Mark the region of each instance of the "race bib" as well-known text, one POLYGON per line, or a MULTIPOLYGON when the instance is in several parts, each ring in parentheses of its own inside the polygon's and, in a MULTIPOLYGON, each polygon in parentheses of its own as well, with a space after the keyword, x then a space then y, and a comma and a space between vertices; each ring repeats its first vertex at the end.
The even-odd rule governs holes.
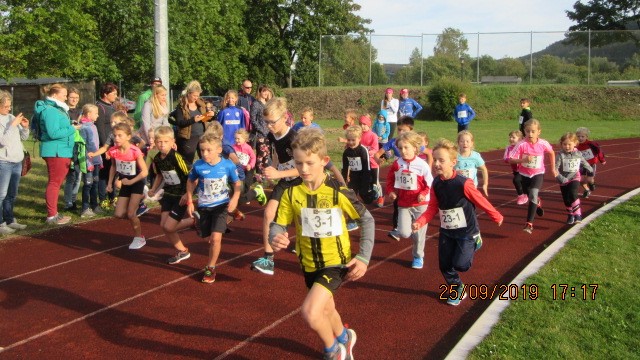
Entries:
POLYGON ((583 150, 581 151, 582 155, 583 156, 585 160, 590 160, 594 158, 594 155, 591 149, 589 148, 590 149, 583 150))
POLYGON ((246 167, 249 163, 250 161, 250 157, 248 154, 240 152, 237 152, 236 154, 238 158, 241 165, 246 167))
POLYGON ((206 202, 213 202, 221 200, 228 198, 228 189, 227 185, 226 176, 222 178, 205 178, 203 182, 203 192, 202 196, 206 202))
POLYGON ((458 174, 467 178, 471 178, 471 170, 469 169, 456 169, 456 171, 458 174))
POLYGON ((465 110, 461 111, 458 111, 458 118, 467 118, 467 111, 465 110))
POLYGON ((562 165, 563 171, 573 173, 578 172, 580 165, 580 159, 563 159, 562 165))
MULTIPOLYGON (((279 171, 281 171, 295 169, 295 163, 293 159, 289 161, 284 163, 279 163, 277 167, 279 171)), ((286 177, 284 178, 286 181, 290 181, 296 178, 294 177, 286 177)))
POLYGON ((534 169, 538 169, 542 168, 542 156, 531 156, 532 158, 530 161, 522 163, 523 167, 534 169))
POLYGON ((447 229, 455 229, 468 227, 467 226, 466 218, 462 207, 455 208, 446 210, 440 209, 439 212, 441 224, 441 227, 447 229))
POLYGON ((360 171, 363 169, 362 164, 361 158, 359 157, 348 157, 349 167, 350 170, 353 171, 360 171))
POLYGON ((402 172, 400 173, 396 173, 395 178, 395 182, 394 187, 398 189, 407 190, 417 190, 417 175, 413 173, 409 172, 402 172))
POLYGON ((117 160, 116 158, 116 170, 119 174, 127 176, 132 176, 136 175, 136 162, 134 161, 127 161, 117 160))
POLYGON ((171 170, 169 171, 161 171, 162 176, 166 185, 179 185, 180 183, 180 179, 176 171, 175 170, 171 170))
POLYGON ((518 121, 520 125, 522 125, 524 120, 524 117, 523 116, 519 116, 519 117, 518 121))
POLYGON ((343 232, 342 224, 343 218, 341 209, 337 208, 320 209, 314 208, 301 208, 302 234, 303 236, 315 238, 322 238, 340 236, 343 232))

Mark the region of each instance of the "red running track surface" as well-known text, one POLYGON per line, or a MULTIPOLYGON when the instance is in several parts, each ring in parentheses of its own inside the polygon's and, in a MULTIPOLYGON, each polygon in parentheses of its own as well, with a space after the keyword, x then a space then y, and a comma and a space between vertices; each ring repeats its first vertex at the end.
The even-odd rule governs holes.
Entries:
MULTIPOLYGON (((306 291, 295 254, 285 252, 277 254, 275 276, 269 276, 250 271, 248 266, 263 253, 260 239, 261 209, 242 205, 248 216, 245 221, 232 223, 233 232, 224 236, 217 281, 212 285, 200 283, 201 270, 207 260, 208 244, 190 230, 180 235, 193 254, 191 258, 177 265, 166 265, 165 260, 174 252, 160 231, 158 210, 141 218, 148 244, 136 252, 127 248, 131 239, 129 223, 124 220, 104 219, 53 230, 37 235, 0 241, 0 358, 108 358, 307 359, 320 358, 322 345, 317 336, 303 322, 298 312, 306 291)), ((465 300, 457 307, 448 306, 439 297, 443 280, 437 265, 437 220, 429 227, 424 270, 411 270, 411 242, 407 238, 397 242, 386 236, 391 224, 392 206, 370 209, 376 222, 376 245, 367 275, 356 282, 347 283, 337 292, 336 303, 344 322, 357 331, 358 339, 353 355, 361 359, 404 359, 443 358, 489 304, 489 300, 465 300)), ((477 253, 471 270, 461 275, 466 284, 485 285, 506 284, 551 242, 568 229, 558 184, 547 174, 541 195, 544 200, 545 216, 536 220, 533 235, 522 232, 527 208, 516 205, 510 168, 501 161, 503 150, 482 154, 490 171, 490 200, 505 216, 503 227, 497 227, 484 213, 479 216, 484 242, 483 248, 477 253)), ((581 205, 585 215, 614 198, 640 185, 640 138, 602 141, 608 163, 598 168, 596 192, 581 205)))

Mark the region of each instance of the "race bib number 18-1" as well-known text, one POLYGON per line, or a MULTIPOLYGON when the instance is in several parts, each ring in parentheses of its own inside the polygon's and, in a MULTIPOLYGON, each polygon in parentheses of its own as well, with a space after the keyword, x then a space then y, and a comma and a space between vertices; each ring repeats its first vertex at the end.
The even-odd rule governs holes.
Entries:
POLYGON ((396 173, 395 178, 395 182, 394 187, 398 189, 407 190, 417 190, 417 176, 415 173, 405 172, 396 173))

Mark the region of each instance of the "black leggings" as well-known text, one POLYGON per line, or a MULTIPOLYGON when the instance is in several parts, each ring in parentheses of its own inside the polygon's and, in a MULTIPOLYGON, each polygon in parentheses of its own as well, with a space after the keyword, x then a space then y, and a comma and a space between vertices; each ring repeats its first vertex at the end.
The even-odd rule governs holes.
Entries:
POLYGON ((538 205, 539 199, 538 195, 543 183, 543 178, 544 174, 539 174, 530 178, 526 176, 522 176, 522 185, 523 191, 527 194, 529 198, 529 202, 527 216, 527 222, 532 223, 536 214, 536 209, 538 205))

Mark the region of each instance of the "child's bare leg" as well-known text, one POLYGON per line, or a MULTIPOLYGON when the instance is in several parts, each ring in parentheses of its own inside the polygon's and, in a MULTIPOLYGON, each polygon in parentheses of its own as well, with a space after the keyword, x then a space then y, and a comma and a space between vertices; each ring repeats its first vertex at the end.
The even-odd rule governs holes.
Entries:
POLYGON ((335 341, 336 335, 341 333, 343 328, 340 317, 335 309, 335 305, 332 294, 325 288, 322 285, 314 284, 308 293, 302 306, 302 315, 304 319, 310 327, 312 329, 317 332, 323 342, 325 348, 329 348, 334 345, 335 341), (336 322, 340 325, 335 327, 336 322))
POLYGON ((268 240, 269 234, 269 226, 275 219, 276 214, 279 202, 278 200, 270 199, 265 208, 263 219, 263 240, 264 248, 266 253, 273 253, 273 249, 270 245, 268 240))
POLYGON ((188 250, 187 249, 182 242, 177 232, 179 229, 181 224, 186 220, 193 223, 193 219, 184 219, 180 222, 177 221, 169 216, 169 212, 163 212, 161 215, 161 225, 165 235, 169 240, 174 247, 176 249, 183 252, 188 250))
POLYGON ((215 267, 221 250, 222 233, 217 232, 213 232, 210 238, 210 243, 209 260, 208 267, 215 267))
POLYGON ((141 227, 139 218, 137 216, 136 212, 139 206, 140 201, 142 200, 143 196, 142 194, 132 194, 127 205, 127 216, 131 224, 134 231, 134 237, 141 237, 142 235, 141 227))

